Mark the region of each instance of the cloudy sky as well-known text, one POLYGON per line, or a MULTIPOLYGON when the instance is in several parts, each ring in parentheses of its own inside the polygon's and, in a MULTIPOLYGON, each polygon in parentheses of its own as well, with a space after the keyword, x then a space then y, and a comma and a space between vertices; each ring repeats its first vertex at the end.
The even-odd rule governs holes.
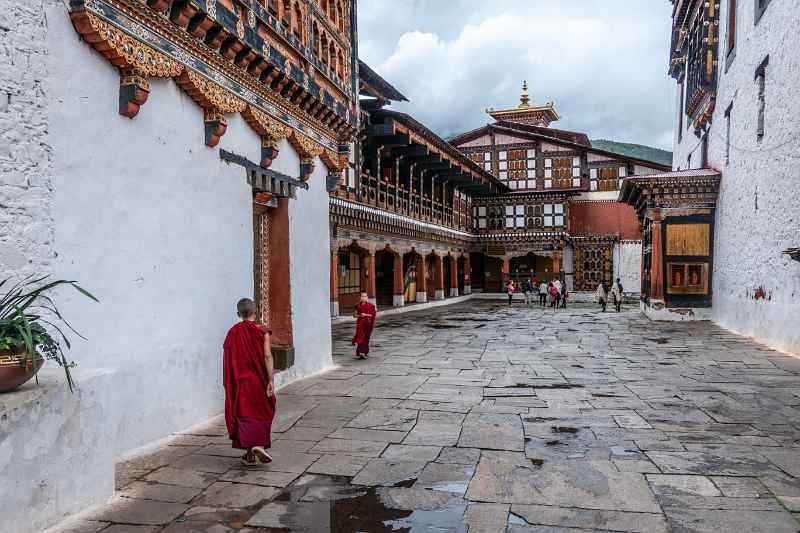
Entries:
POLYGON ((552 127, 585 132, 592 138, 607 138, 671 149, 674 82, 666 75, 669 45, 671 3, 667 0, 359 0, 359 56, 410 99, 410 103, 392 107, 410 113, 444 137, 476 128, 492 120, 483 110, 517 106, 523 78, 528 80, 533 104, 554 101, 562 119, 552 127))

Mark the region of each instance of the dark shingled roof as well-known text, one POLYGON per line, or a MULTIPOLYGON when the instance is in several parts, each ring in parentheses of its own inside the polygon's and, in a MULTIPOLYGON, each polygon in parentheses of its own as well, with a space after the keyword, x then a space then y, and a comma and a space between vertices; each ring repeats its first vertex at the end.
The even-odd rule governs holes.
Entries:
POLYGON ((391 101, 408 101, 408 99, 394 87, 368 66, 366 63, 359 59, 359 76, 362 81, 376 91, 380 92, 380 94, 371 94, 371 96, 391 101))

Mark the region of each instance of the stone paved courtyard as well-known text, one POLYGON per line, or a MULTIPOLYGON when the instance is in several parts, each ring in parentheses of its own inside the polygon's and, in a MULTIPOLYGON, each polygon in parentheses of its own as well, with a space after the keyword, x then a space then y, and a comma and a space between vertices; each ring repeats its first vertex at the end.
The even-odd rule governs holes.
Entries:
POLYGON ((380 318, 373 339, 373 356, 367 361, 354 360, 348 341, 353 324, 334 325, 336 370, 288 386, 279 393, 272 466, 252 470, 239 465, 238 452, 231 449, 220 417, 203 428, 179 435, 154 453, 119 465, 116 500, 72 527, 70 532, 151 533, 255 531, 551 532, 624 531, 648 533, 696 531, 790 533, 800 531, 800 361, 705 323, 651 323, 633 309, 603 314, 589 306, 557 311, 472 301, 454 306, 380 318))

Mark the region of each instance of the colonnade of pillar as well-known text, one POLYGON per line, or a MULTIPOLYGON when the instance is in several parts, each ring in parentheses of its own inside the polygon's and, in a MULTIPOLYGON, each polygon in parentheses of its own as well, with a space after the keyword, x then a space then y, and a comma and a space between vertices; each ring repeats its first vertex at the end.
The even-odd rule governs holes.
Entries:
MULTIPOLYGON (((356 293, 366 292, 371 303, 378 304, 378 261, 377 254, 388 254, 381 257, 382 274, 388 276, 387 257, 391 257, 391 282, 392 288, 391 303, 392 307, 402 307, 409 303, 406 282, 407 265, 403 260, 413 253, 409 261, 414 261, 416 291, 409 294, 415 303, 426 303, 430 299, 439 300, 471 293, 470 278, 470 263, 468 254, 457 254, 433 251, 426 254, 424 250, 411 249, 395 250, 387 246, 382 248, 362 245, 356 241, 351 243, 336 243, 330 253, 330 311, 333 316, 341 314, 343 310, 358 301, 356 293), (347 294, 343 294, 340 277, 346 273, 341 264, 340 254, 355 252, 359 258, 359 287, 351 286, 346 289, 347 294), (462 272, 463 282, 459 285, 459 259, 463 265, 462 272)), ((381 285, 384 289, 383 297, 388 304, 388 285, 381 285)))

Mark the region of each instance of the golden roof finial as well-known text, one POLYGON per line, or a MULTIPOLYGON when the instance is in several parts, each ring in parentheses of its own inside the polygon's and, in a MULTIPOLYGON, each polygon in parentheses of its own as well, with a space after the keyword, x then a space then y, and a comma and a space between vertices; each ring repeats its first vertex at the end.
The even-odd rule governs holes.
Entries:
POLYGON ((524 80, 523 83, 521 98, 521 103, 520 107, 529 107, 529 103, 530 101, 527 82, 528 81, 524 80))

